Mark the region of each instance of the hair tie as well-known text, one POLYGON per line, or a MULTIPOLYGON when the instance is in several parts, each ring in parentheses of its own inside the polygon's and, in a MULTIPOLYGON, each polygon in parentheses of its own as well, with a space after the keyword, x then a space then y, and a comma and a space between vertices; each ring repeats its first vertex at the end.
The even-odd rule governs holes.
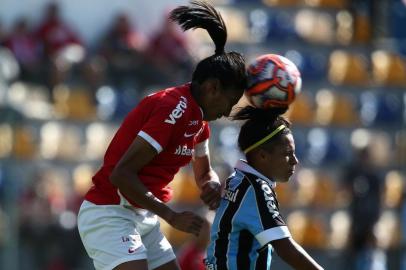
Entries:
POLYGON ((215 51, 215 55, 220 55, 224 53, 225 52, 224 48, 220 49, 216 49, 215 51))
POLYGON ((283 129, 287 127, 285 125, 281 125, 278 127, 268 135, 262 139, 255 143, 250 146, 243 151, 246 154, 257 147, 264 143, 273 137, 278 133, 283 130, 283 129))

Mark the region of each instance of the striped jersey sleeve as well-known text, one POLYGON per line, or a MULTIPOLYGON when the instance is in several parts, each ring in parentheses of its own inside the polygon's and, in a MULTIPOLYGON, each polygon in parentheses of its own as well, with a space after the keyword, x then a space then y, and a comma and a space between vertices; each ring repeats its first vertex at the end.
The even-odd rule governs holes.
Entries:
POLYGON ((271 241, 280 239, 290 237, 290 233, 279 211, 278 203, 274 191, 266 181, 259 178, 246 176, 250 183, 251 184, 240 204, 239 215, 235 216, 238 218, 238 222, 242 228, 249 230, 253 234, 262 247, 271 241))

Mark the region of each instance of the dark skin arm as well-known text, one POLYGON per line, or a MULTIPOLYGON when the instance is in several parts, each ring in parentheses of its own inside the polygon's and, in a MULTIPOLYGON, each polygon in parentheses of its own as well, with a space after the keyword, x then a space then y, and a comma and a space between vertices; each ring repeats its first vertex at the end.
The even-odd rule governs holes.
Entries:
POLYGON ((289 238, 285 238, 273 241, 271 243, 278 255, 280 257, 294 269, 299 270, 320 270, 324 269, 297 243, 290 237, 289 238))
POLYGON ((211 169, 209 156, 206 155, 201 157, 195 157, 193 162, 192 162, 195 179, 196 183, 201 190, 201 194, 200 197, 205 204, 209 206, 209 209, 213 210, 218 208, 221 198, 221 185, 218 176, 212 168, 211 169))
POLYGON ((123 194, 144 208, 154 213, 162 218, 173 227, 179 230, 197 235, 199 234, 203 223, 203 219, 191 212, 187 211, 179 213, 174 211, 166 205, 155 198, 152 194, 138 178, 138 172, 157 155, 157 151, 146 141, 142 137, 137 136, 131 145, 115 167, 110 177, 112 184, 118 188, 121 194, 123 194))

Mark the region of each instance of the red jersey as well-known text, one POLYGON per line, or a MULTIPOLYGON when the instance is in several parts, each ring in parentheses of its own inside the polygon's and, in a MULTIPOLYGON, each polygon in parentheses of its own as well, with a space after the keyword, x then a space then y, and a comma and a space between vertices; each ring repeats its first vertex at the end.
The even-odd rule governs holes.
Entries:
MULTIPOLYGON (((210 134, 209 126, 203 119, 202 111, 192 96, 190 90, 190 83, 179 87, 169 88, 148 96, 143 99, 138 106, 127 115, 111 142, 105 154, 103 165, 92 179, 93 185, 84 198, 96 204, 121 204, 121 198, 116 187, 112 185, 109 178, 115 166, 127 150, 137 135, 146 140, 157 150, 158 154, 145 166, 139 171, 138 176, 141 182, 158 198, 165 203, 172 198, 172 190, 167 186, 179 169, 190 162, 193 154, 195 145, 208 139, 210 134)), ((126 198, 133 205, 137 207, 136 203, 126 198)))

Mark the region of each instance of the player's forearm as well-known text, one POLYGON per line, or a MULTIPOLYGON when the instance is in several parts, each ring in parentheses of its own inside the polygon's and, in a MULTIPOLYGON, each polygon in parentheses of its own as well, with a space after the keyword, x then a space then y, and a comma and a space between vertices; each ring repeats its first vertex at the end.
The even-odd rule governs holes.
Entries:
POLYGON ((297 270, 323 270, 324 268, 322 267, 316 262, 307 254, 299 254, 298 256, 290 259, 287 263, 297 270))
POLYGON ((215 171, 211 168, 210 163, 210 159, 208 155, 203 155, 205 156, 196 156, 193 161, 192 161, 194 174, 196 183, 199 188, 202 188, 206 183, 211 181, 220 183, 219 178, 215 171))
POLYGON ((210 168, 209 170, 202 174, 198 176, 195 176, 195 180, 198 187, 201 188, 208 182, 213 182, 220 183, 219 177, 218 176, 215 171, 210 168))
POLYGON ((162 218, 167 221, 171 219, 174 213, 169 207, 157 199, 134 174, 123 172, 114 171, 110 178, 111 182, 119 189, 120 193, 124 195, 142 207, 154 213, 162 218))
POLYGON ((292 253, 293 253, 289 258, 287 262, 289 264, 295 269, 298 270, 323 270, 323 268, 298 244, 294 242, 294 247, 296 247, 292 249, 292 253))
POLYGON ((323 270, 323 268, 298 244, 291 238, 287 238, 272 242, 272 243, 277 253, 284 261, 297 270, 323 270))

